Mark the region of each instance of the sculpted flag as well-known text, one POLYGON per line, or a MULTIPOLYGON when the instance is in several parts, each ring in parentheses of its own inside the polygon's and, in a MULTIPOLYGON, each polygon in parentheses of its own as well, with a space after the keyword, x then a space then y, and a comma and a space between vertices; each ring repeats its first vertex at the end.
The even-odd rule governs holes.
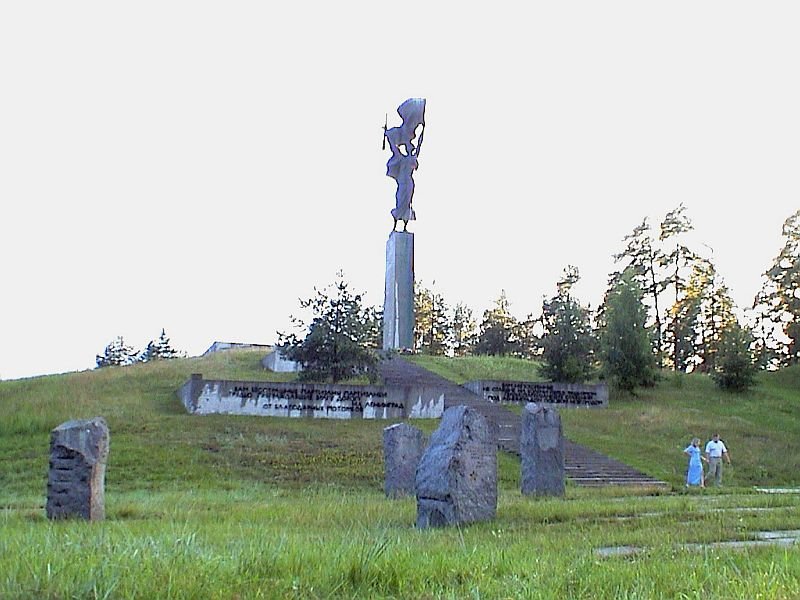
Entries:
POLYGON ((384 126, 384 142, 388 142, 392 154, 387 163, 387 175, 397 181, 396 206, 391 212, 394 221, 393 230, 396 230, 398 220, 404 222, 403 232, 407 230, 407 222, 416 218, 412 203, 414 188, 413 172, 418 168, 418 159, 423 139, 425 121, 424 117, 426 100, 421 98, 411 98, 402 103, 396 110, 404 122, 400 126, 387 129, 388 123, 384 126), (415 144, 418 131, 420 136, 415 144))

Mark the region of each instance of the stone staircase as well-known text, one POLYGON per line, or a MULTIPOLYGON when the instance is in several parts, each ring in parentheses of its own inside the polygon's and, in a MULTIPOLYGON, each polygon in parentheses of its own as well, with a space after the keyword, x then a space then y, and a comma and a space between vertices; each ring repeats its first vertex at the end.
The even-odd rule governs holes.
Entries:
MULTIPOLYGON (((393 356, 382 361, 379 366, 379 370, 386 386, 398 387, 415 386, 435 388, 444 393, 445 407, 464 405, 475 409, 485 416, 494 425, 497 438, 497 444, 500 449, 519 456, 520 452, 519 444, 521 425, 521 417, 501 405, 488 402, 465 388, 398 356, 393 356)), ((584 486, 623 485, 650 486, 667 486, 665 482, 653 478, 627 465, 565 438, 565 465, 567 477, 575 483, 584 486)))

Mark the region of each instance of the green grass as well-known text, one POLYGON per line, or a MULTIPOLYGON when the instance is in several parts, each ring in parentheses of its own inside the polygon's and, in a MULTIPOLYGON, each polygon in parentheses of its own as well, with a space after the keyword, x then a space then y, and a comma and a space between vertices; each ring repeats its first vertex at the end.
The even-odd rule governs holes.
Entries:
POLYGON ((538 373, 535 362, 518 358, 489 356, 456 358, 422 355, 415 355, 408 358, 417 364, 461 385, 467 381, 480 380, 534 381, 543 381, 538 373))
POLYGON ((790 485, 800 483, 800 388, 785 381, 795 382, 800 369, 793 368, 784 373, 762 373, 754 389, 742 395, 724 392, 718 389, 709 377, 702 375, 668 376, 656 388, 639 391, 638 396, 612 395, 608 409, 597 411, 579 410, 561 412, 565 430, 572 439, 608 453, 651 474, 668 481, 679 482, 685 471, 683 450, 694 435, 706 442, 715 431, 719 432, 729 448, 733 466, 725 469, 724 483, 735 486, 761 485, 765 486, 790 485))
MULTIPOLYGON (((195 371, 209 378, 287 380, 260 369, 258 352, 239 351, 197 358, 0 383, 0 598, 650 598, 800 598, 800 548, 763 547, 734 551, 709 545, 700 551, 687 550, 684 544, 750 539, 759 531, 800 529, 800 495, 766 495, 754 493, 752 485, 799 485, 800 370, 763 374, 755 391, 741 397, 721 393, 703 375, 669 379, 635 397, 612 396, 609 409, 561 411, 566 434, 674 483, 674 490, 587 489, 569 485, 564 499, 532 499, 519 495, 519 461, 507 455, 499 455, 499 506, 496 520, 461 528, 416 531, 414 498, 390 502, 382 494, 381 422, 186 415, 174 392, 195 371), (96 523, 48 521, 44 515, 49 430, 69 418, 106 417, 112 434, 106 484, 106 521, 96 523), (687 492, 681 485, 686 461, 680 452, 694 434, 705 438, 718 428, 730 446, 735 466, 726 472, 724 489, 687 492), (598 548, 627 545, 643 550, 634 556, 601 558, 598 548)), ((496 359, 459 361, 421 358, 455 379, 535 379, 531 363, 496 359)), ((435 421, 414 422, 430 432, 435 421)))
MULTIPOLYGON (((677 485, 682 483, 686 467, 683 450, 696 435, 706 442, 715 430, 719 432, 729 448, 733 464, 724 474, 725 483, 735 486, 774 486, 800 483, 800 366, 773 373, 761 373, 754 388, 743 395, 720 391, 708 376, 666 374, 655 388, 639 389, 635 395, 612 393, 608 409, 566 409, 560 411, 565 433, 570 439, 597 449, 659 478, 677 485)), ((526 360, 502 357, 472 357, 461 359, 440 357, 416 356, 411 360, 457 383, 481 379, 539 381, 535 363, 526 360)))

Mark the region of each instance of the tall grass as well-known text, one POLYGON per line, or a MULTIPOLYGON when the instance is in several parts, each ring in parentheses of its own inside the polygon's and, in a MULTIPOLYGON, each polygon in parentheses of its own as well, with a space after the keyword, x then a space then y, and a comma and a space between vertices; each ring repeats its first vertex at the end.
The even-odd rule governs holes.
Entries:
POLYGON ((791 598, 800 593, 800 560, 792 549, 770 547, 734 552, 710 549, 702 552, 684 550, 682 544, 746 538, 765 528, 786 528, 798 519, 798 498, 757 496, 719 497, 723 503, 708 503, 708 498, 622 496, 594 498, 571 492, 566 500, 530 500, 510 491, 502 495, 496 520, 467 527, 420 531, 413 528, 415 508, 413 498, 390 502, 377 491, 350 492, 318 486, 300 491, 281 490, 265 485, 233 493, 215 491, 119 495, 108 502, 109 517, 104 523, 51 522, 20 509, 4 511, 0 519, 4 533, 0 543, 0 597, 280 598, 371 597, 379 598, 462 597, 509 598, 603 598, 747 597, 791 598), (643 549, 635 558, 602 558, 596 550, 613 545, 632 545, 643 549), (746 514, 737 509, 740 499, 760 509, 746 514))

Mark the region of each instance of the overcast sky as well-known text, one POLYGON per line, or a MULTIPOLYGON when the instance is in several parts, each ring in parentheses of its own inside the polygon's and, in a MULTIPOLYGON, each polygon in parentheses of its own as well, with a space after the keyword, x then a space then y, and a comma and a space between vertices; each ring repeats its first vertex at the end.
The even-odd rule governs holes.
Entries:
POLYGON ((516 316, 539 312, 543 295, 551 296, 564 266, 577 265, 583 278, 575 291, 582 303, 598 306, 624 237, 647 216, 654 225, 682 202, 696 228, 692 244, 713 247, 713 258, 739 306, 749 306, 781 244, 781 224, 800 207, 800 4, 786 2, 487 2, 477 9, 464 2, 158 2, 3 2, 0 7, 0 200, 2 204, 0 327, 0 379, 93 368, 95 356, 117 335, 139 349, 165 329, 175 347, 199 355, 215 340, 271 344, 313 288, 333 281, 338 270, 375 306, 383 303, 384 255, 396 185, 384 174, 388 151, 380 151, 385 113, 398 126, 396 107, 409 96, 427 98, 425 139, 415 180, 415 264, 417 280, 437 288, 451 304, 463 300, 479 316, 505 288, 516 316))

